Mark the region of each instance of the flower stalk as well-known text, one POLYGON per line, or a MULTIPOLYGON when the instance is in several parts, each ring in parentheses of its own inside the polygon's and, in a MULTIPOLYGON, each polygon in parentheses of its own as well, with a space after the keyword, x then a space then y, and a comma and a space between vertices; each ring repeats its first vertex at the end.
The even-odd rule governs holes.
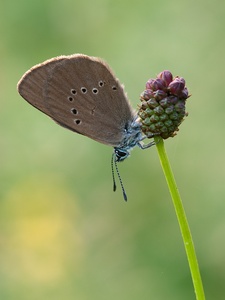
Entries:
POLYGON ((184 78, 176 76, 174 79, 171 72, 165 69, 163 72, 159 73, 155 79, 149 79, 146 84, 145 89, 141 94, 140 98, 141 102, 138 113, 140 119, 142 132, 149 138, 154 138, 162 168, 164 173, 175 210, 179 225, 186 253, 197 300, 205 300, 204 292, 196 254, 193 241, 183 205, 181 199, 175 180, 165 149, 163 140, 174 136, 178 133, 180 125, 188 114, 186 111, 186 101, 190 96, 186 87, 184 78))
POLYGON ((203 287, 199 268, 197 258, 191 233, 188 223, 183 205, 181 199, 175 180, 168 158, 165 150, 163 138, 156 136, 155 141, 160 161, 167 183, 169 190, 173 203, 178 221, 183 241, 188 261, 193 283, 196 297, 197 300, 205 300, 204 290, 203 287))

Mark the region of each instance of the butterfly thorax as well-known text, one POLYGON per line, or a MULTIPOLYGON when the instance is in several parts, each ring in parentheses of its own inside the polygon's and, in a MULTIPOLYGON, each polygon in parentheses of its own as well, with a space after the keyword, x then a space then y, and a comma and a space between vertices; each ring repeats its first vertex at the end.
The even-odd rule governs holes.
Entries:
POLYGON ((130 154, 130 152, 143 138, 141 131, 140 124, 136 119, 135 120, 128 124, 126 124, 124 131, 124 136, 119 146, 115 147, 114 148, 115 160, 118 162, 120 162, 127 158, 130 154))

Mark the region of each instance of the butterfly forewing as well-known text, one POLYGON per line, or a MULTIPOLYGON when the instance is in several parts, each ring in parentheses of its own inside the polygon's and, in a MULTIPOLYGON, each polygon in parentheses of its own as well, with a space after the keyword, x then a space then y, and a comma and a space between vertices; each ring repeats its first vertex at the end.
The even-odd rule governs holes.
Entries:
POLYGON ((59 62, 65 58, 65 57, 61 56, 56 59, 51 59, 43 63, 37 65, 33 67, 24 74, 18 83, 18 90, 21 96, 26 100, 32 105, 43 112, 48 115, 48 111, 45 103, 44 94, 44 88, 46 84, 47 80, 48 77, 53 67, 59 63, 59 62))
POLYGON ((126 129, 133 120, 135 114, 132 110, 125 94, 123 88, 106 63, 97 58, 78 54, 76 55, 59 57, 48 61, 33 68, 23 76, 18 86, 19 92, 28 102, 48 115, 59 124, 71 130, 87 136, 97 141, 114 146, 119 146, 122 140, 126 129))

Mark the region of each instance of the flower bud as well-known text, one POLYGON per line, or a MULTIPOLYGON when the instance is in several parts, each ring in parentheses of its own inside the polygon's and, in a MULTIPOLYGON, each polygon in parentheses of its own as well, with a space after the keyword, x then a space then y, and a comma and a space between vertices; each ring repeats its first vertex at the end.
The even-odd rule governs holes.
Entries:
POLYGON ((161 90, 166 90, 166 85, 165 81, 159 78, 157 78, 154 80, 150 79, 146 84, 146 88, 150 89, 154 91, 161 90))
POLYGON ((155 98, 151 98, 151 99, 147 101, 147 103, 150 109, 151 108, 153 109, 158 106, 158 103, 155 98))
POLYGON ((146 100, 148 100, 153 97, 153 91, 150 89, 146 89, 148 90, 143 91, 141 95, 141 99, 146 100))
POLYGON ((167 93, 165 91, 161 90, 155 90, 157 91, 153 92, 154 98, 158 101, 166 97, 167 95, 167 93))
POLYGON ((138 114, 140 118, 142 132, 149 138, 151 138, 155 135, 161 136, 164 139, 175 136, 179 130, 179 126, 183 120, 188 114, 185 107, 187 98, 189 97, 184 78, 176 76, 174 79, 170 71, 166 70, 160 73, 159 73, 156 79, 149 79, 146 84, 146 89, 141 95, 141 100, 142 104, 139 108, 138 114))
POLYGON ((165 82, 166 86, 167 86, 172 82, 173 78, 173 77, 170 71, 166 70, 164 70, 164 71, 158 74, 157 77, 161 79, 165 82))
POLYGON ((185 87, 182 92, 182 97, 183 99, 187 99, 189 97, 188 94, 188 89, 185 87))
POLYGON ((182 97, 182 93, 185 87, 185 82, 183 78, 180 78, 178 77, 176 78, 170 83, 168 87, 172 95, 179 96, 177 97, 182 97))
POLYGON ((149 79, 146 84, 146 89, 154 90, 153 89, 153 84, 155 80, 153 79, 149 79))

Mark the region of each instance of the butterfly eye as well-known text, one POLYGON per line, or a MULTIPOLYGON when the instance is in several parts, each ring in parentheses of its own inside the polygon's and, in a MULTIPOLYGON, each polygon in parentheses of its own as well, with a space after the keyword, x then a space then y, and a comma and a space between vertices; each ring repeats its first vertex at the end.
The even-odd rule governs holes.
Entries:
POLYGON ((112 86, 112 88, 115 92, 117 89, 117 87, 116 86, 112 86))

